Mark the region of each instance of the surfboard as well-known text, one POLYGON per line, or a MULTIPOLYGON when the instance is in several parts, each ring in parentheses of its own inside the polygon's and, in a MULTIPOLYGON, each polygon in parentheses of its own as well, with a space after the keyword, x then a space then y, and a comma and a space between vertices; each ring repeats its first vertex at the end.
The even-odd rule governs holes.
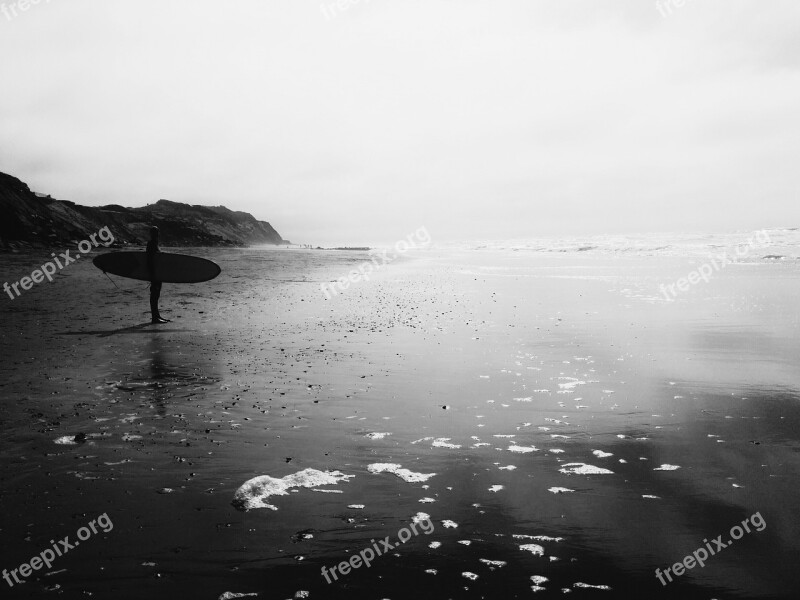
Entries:
POLYGON ((152 274, 147 263, 147 253, 125 251, 104 254, 93 258, 93 264, 103 272, 137 280, 150 281, 158 281, 166 283, 195 283, 207 281, 213 279, 219 275, 221 268, 214 262, 203 258, 180 254, 158 252, 154 258, 154 269, 152 274))

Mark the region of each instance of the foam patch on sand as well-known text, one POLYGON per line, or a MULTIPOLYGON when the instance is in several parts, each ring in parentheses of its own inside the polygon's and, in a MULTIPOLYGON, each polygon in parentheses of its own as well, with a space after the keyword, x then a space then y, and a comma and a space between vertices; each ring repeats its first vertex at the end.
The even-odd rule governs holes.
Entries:
POLYGON ((605 452, 601 450, 593 450, 593 453, 596 457, 601 458, 605 458, 613 456, 613 453, 605 452))
POLYGON ((402 468, 401 464, 389 463, 376 463, 368 465, 368 470, 370 473, 377 474, 388 472, 393 474, 407 482, 411 483, 424 482, 436 475, 436 473, 426 474, 418 473, 402 468))
POLYGON ((541 584, 545 583, 549 581, 549 579, 543 576, 533 575, 530 579, 534 585, 530 587, 534 593, 547 590, 541 584))
POLYGON ((383 439, 388 436, 392 435, 392 433, 388 432, 373 432, 366 434, 366 438, 373 440, 378 440, 383 439))
POLYGON ((525 544, 519 546, 520 550, 530 552, 536 556, 544 556, 544 548, 537 544, 525 544))
POLYGON ((278 510, 276 506, 270 504, 266 501, 272 496, 279 495, 288 495, 293 488, 314 488, 325 485, 335 485, 342 481, 346 482, 355 475, 346 475, 338 471, 321 471, 309 468, 294 474, 288 475, 282 478, 274 478, 266 475, 253 478, 244 483, 235 493, 232 504, 237 510, 246 511, 259 508, 267 508, 271 510, 278 510))
POLYGON ((505 567, 507 564, 507 562, 498 560, 492 560, 480 558, 479 561, 484 564, 488 565, 492 569, 505 567))
POLYGON ((612 588, 606 585, 593 585, 581 582, 578 582, 572 585, 576 588, 590 589, 594 589, 610 591, 612 588))
POLYGON ((583 463, 567 463, 559 471, 565 474, 591 475, 600 474, 613 474, 613 471, 606 469, 583 463))
POLYGON ((676 470, 680 468, 680 466, 667 464, 663 464, 659 467, 652 470, 657 471, 672 471, 676 470))
POLYGON ((563 541, 564 538, 560 537, 554 537, 542 535, 533 536, 524 534, 514 534, 511 536, 515 539, 530 539, 536 541, 551 542, 555 542, 557 543, 563 541))
POLYGON ((555 494, 564 493, 574 492, 574 490, 568 488, 560 487, 550 487, 552 488, 548 488, 548 491, 555 494))
POLYGON ((492 485, 488 490, 491 492, 495 492, 495 493, 505 488, 504 487, 503 485, 492 485))
POLYGON ((519 453, 528 453, 537 452, 539 449, 534 446, 526 447, 517 445, 513 445, 508 447, 508 451, 519 453))
POLYGON ((79 441, 76 441, 76 436, 62 436, 53 441, 54 443, 60 445, 77 445, 79 441))
POLYGON ((580 385, 586 385, 587 382, 575 379, 576 378, 563 377, 558 378, 561 379, 567 379, 572 380, 566 383, 562 383, 558 384, 559 388, 562 390, 574 390, 574 388, 580 385))
POLYGON ((455 522, 450 520, 444 520, 443 519, 442 524, 445 528, 457 528, 458 526, 459 525, 455 522))
POLYGON ((449 443, 452 438, 436 438, 432 443, 432 447, 439 447, 453 449, 460 449, 461 445, 449 443))
POLYGON ((416 513, 412 518, 412 522, 415 523, 420 523, 424 521, 430 521, 430 515, 426 513, 422 512, 421 512, 416 513))

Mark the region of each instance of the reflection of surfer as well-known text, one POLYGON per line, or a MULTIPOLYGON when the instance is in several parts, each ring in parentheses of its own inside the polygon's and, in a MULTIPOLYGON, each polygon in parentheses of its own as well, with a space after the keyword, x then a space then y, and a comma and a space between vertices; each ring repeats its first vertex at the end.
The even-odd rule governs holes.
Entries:
MULTIPOLYGON (((170 322, 162 318, 159 313, 158 305, 162 284, 161 282, 151 279, 150 304, 152 319, 152 323, 157 324, 170 322)), ((155 272, 155 255, 161 251, 158 246, 159 232, 158 227, 154 226, 150 229, 151 238, 147 245, 146 254, 147 252, 147 264, 150 272, 152 278, 155 272)))

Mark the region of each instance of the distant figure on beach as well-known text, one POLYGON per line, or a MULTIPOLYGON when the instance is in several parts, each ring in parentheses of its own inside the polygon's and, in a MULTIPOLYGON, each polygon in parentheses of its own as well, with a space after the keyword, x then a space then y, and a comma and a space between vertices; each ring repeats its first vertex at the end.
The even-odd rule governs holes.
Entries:
MULTIPOLYGON (((150 299, 150 304, 152 320, 153 324, 166 323, 170 321, 162 318, 159 312, 158 305, 162 285, 161 281, 151 280, 150 299)), ((154 274, 155 255, 160 252, 158 244, 159 236, 159 230, 157 226, 153 226, 150 231, 151 237, 146 249, 147 255, 147 263, 151 273, 154 274)))

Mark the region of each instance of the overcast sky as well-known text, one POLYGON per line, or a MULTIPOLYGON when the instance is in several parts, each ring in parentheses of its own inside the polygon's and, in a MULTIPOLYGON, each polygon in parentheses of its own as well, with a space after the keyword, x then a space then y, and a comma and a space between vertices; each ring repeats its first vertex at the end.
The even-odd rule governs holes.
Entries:
POLYGON ((283 0, 43 0, 22 12, 17 1, 0 0, 0 86, 0 170, 21 178, 35 190, 90 205, 114 203, 139 207, 162 198, 249 211, 295 242, 321 244, 392 243, 425 225, 435 240, 505 238, 655 231, 721 231, 800 225, 800 4, 795 0, 687 0, 681 8, 652 0, 340 0, 283 0))

